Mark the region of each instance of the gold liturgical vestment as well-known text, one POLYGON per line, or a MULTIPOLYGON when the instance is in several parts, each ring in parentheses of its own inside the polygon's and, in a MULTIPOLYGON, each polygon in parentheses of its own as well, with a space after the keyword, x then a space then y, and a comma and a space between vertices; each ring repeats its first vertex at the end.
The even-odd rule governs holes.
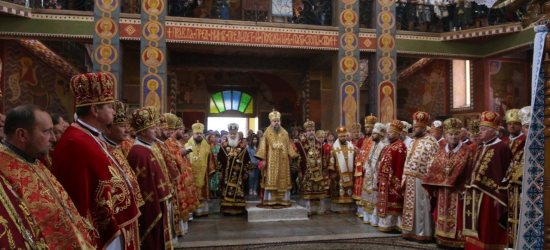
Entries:
POLYGON ((290 200, 285 198, 286 192, 292 188, 289 162, 290 160, 299 156, 290 142, 288 134, 282 127, 277 134, 270 125, 265 132, 263 137, 261 138, 259 146, 255 156, 257 158, 266 161, 266 165, 261 169, 263 180, 261 186, 264 190, 262 197, 262 205, 290 205, 290 200))

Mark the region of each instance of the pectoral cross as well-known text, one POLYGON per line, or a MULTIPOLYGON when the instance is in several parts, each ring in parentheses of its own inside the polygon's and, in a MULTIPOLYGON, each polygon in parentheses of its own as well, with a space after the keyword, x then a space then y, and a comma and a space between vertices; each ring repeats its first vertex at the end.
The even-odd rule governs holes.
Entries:
POLYGON ((145 171, 146 169, 145 167, 139 168, 138 166, 137 170, 138 170, 136 174, 136 176, 146 177, 145 171))
POLYGON ((446 166, 445 171, 445 175, 447 180, 448 179, 450 174, 451 169, 450 166, 446 166))
POLYGON ((162 191, 165 191, 165 186, 166 188, 167 183, 162 180, 161 181, 160 183, 157 187, 162 189, 162 191))
POLYGON ((154 201, 152 195, 153 197, 154 193, 152 190, 148 195, 147 192, 144 192, 145 197, 144 200, 151 202, 153 202, 154 201))

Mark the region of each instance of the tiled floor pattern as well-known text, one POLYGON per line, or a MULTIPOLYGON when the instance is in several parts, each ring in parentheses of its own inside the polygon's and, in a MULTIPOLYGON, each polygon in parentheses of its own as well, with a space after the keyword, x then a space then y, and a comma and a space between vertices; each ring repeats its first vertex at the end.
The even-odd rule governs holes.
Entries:
MULTIPOLYGON (((278 242, 312 241, 319 240, 342 239, 374 237, 380 237, 397 236, 400 234, 389 234, 380 232, 377 228, 364 224, 361 219, 354 214, 337 214, 329 212, 324 215, 314 215, 309 217, 309 220, 301 221, 254 222, 248 222, 246 214, 240 215, 224 215, 219 212, 219 199, 215 199, 210 201, 211 214, 209 216, 195 219, 189 223, 189 230, 187 234, 179 238, 179 243, 178 247, 196 247, 252 244, 278 242)), ((252 197, 248 200, 258 200, 252 197)), ((293 200, 298 198, 293 197, 293 200)))

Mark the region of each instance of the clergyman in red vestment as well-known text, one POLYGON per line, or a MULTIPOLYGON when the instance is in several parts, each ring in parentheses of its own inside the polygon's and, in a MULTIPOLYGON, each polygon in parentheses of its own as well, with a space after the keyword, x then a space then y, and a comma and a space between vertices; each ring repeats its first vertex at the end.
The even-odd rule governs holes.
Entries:
MULTIPOLYGON (((365 156, 365 144, 368 144, 370 135, 372 134, 372 130, 377 120, 377 118, 371 115, 372 116, 366 116, 364 120, 365 122, 365 137, 361 139, 357 139, 357 142, 352 142, 356 147, 357 151, 356 156, 356 163, 354 177, 354 186, 352 198, 356 200, 357 208, 357 216, 361 218, 363 217, 363 205, 361 202, 362 186, 363 188, 364 171, 363 167, 367 157, 368 153, 367 152, 365 156)), ((361 123, 357 123, 352 126, 352 132, 356 138, 358 137, 361 129, 361 123)))
POLYGON ((444 148, 439 149, 423 181, 423 186, 428 193, 432 204, 436 204, 432 208, 435 225, 435 235, 437 244, 444 247, 457 248, 464 248, 464 239, 462 235, 463 207, 462 193, 464 190, 464 179, 466 172, 467 165, 471 162, 473 155, 473 150, 465 144, 461 142, 460 133, 462 127, 462 123, 459 119, 453 118, 443 121, 447 144, 444 148))
POLYGON ((129 151, 127 159, 131 167, 136 174, 145 203, 140 209, 143 215, 139 217, 139 232, 141 247, 143 249, 153 249, 157 250, 172 249, 172 231, 171 224, 169 220, 169 204, 171 196, 170 190, 168 185, 170 181, 168 175, 162 169, 160 165, 162 156, 158 149, 154 149, 155 131, 158 119, 154 116, 159 116, 154 107, 145 107, 133 111, 130 117, 130 123, 136 132, 137 136, 135 143, 129 151))
MULTIPOLYGON (((106 143, 108 152, 110 153, 126 174, 134 190, 135 198, 138 208, 144 205, 142 194, 134 172, 130 166, 126 158, 118 145, 129 137, 129 130, 128 105, 122 101, 116 100, 114 103, 115 116, 112 124, 107 125, 107 126, 100 138, 106 143)), ((138 221, 136 220, 135 222, 125 227, 125 235, 126 249, 139 249, 139 236, 138 221)))
POLYGON ((472 164, 468 168, 466 178, 466 189, 464 199, 464 205, 463 216, 464 220, 463 233, 466 239, 465 245, 465 249, 504 249, 507 244, 507 234, 505 229, 507 216, 508 195, 499 188, 512 159, 512 154, 508 146, 498 138, 498 129, 501 119, 497 113, 490 111, 486 111, 481 114, 479 121, 479 139, 483 142, 477 147, 472 164))
POLYGON ((379 218, 378 227, 380 231, 387 232, 400 229, 401 220, 403 211, 403 199, 401 183, 402 179, 404 166, 407 154, 407 147, 399 138, 404 126, 399 120, 393 120, 390 124, 388 131, 386 135, 389 143, 383 151, 380 157, 380 163, 378 177, 378 195, 377 199, 376 212, 379 218))
POLYGON ((33 250, 38 249, 49 249, 45 239, 33 216, 27 212, 28 208, 22 200, 13 189, 6 178, 0 173, 0 221, 2 221, 3 232, 0 236, 0 246, 5 247, 9 246, 9 249, 33 250))
POLYGON ((76 111, 78 119, 65 132, 57 144, 52 159, 52 173, 66 189, 82 217, 86 218, 98 232, 94 239, 94 245, 98 248, 128 246, 125 237, 128 230, 133 230, 130 225, 135 224, 140 214, 135 197, 135 191, 127 175, 121 166, 108 151, 106 143, 100 139, 101 134, 107 125, 112 123, 114 115, 113 105, 114 85, 112 78, 108 75, 103 73, 89 73, 75 76, 71 79, 71 88, 75 96, 76 111))
POLYGON ((176 183, 179 207, 178 205, 180 216, 180 223, 183 224, 183 233, 185 234, 188 230, 188 222, 192 213, 195 212, 195 206, 199 203, 197 198, 192 169, 188 158, 183 155, 187 153, 179 141, 182 139, 182 133, 184 133, 184 129, 182 119, 172 114, 165 114, 167 122, 170 137, 165 142, 166 145, 173 154, 177 165, 181 173, 181 175, 177 178, 176 183))
POLYGON ((33 105, 24 105, 16 108, 8 113, 5 126, 6 140, 3 147, 0 147, 0 170, 27 208, 29 213, 35 218, 38 227, 42 232, 49 249, 93 249, 93 235, 97 235, 96 229, 92 227, 89 221, 81 217, 76 207, 63 187, 44 165, 35 158, 46 156, 54 140, 52 131, 53 127, 51 117, 40 107, 33 105))

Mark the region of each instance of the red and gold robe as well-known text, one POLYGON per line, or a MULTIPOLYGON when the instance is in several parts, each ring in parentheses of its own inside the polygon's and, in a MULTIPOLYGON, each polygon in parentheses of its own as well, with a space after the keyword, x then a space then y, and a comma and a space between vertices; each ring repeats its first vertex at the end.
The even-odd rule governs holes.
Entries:
POLYGON ((180 144, 175 137, 172 136, 168 139, 165 142, 168 147, 174 154, 176 163, 180 170, 181 174, 177 179, 177 190, 180 214, 180 216, 184 222, 189 222, 189 213, 195 212, 195 208, 199 202, 197 196, 197 192, 195 187, 193 174, 192 170, 191 165, 187 157, 182 156, 180 144))
POLYGON ((300 172, 302 173, 301 190, 301 199, 310 201, 310 205, 309 214, 324 214, 324 208, 321 208, 321 204, 319 200, 327 197, 323 172, 326 172, 326 164, 324 164, 325 158, 321 142, 314 140, 309 140, 303 135, 297 145, 297 151, 300 156, 300 172), (316 204, 312 204, 311 200, 315 200, 316 204), (314 211, 311 210, 312 207, 314 211))
POLYGON ((464 219, 463 234, 466 238, 465 249, 505 249, 507 242, 507 234, 504 228, 506 223, 502 220, 506 220, 508 200, 507 194, 501 190, 499 188, 512 159, 512 153, 506 144, 495 138, 486 143, 481 144, 477 149, 474 155, 473 163, 468 168, 467 173, 466 188, 464 200, 464 209, 463 213, 464 219))
POLYGON ((352 144, 359 150, 362 146, 363 142, 367 139, 368 139, 368 136, 364 138, 354 139, 351 140, 352 144))
POLYGON ((160 164, 162 160, 152 151, 152 145, 144 143, 137 139, 135 143, 131 148, 127 158, 129 164, 136 174, 137 179, 140 186, 145 204, 140 209, 143 215, 139 217, 139 233, 141 249, 171 249, 172 245, 171 226, 169 219, 169 201, 171 197, 170 190, 168 185, 170 182, 165 173, 161 168, 160 164))
POLYGON ((135 141, 133 138, 129 136, 128 138, 119 145, 122 152, 126 158, 132 146, 134 145, 135 141))
POLYGON ((25 249, 29 250, 34 249, 50 249, 46 243, 46 241, 41 231, 32 215, 22 199, 17 194, 4 176, 0 173, 0 245, 5 249, 25 249))
POLYGON ((220 167, 219 171, 223 177, 220 181, 221 185, 221 195, 220 212, 234 214, 244 213, 246 206, 243 189, 243 175, 252 171, 252 167, 249 154, 245 144, 241 142, 235 147, 231 147, 228 142, 224 142, 221 146, 217 157, 220 167))
POLYGON ((441 138, 437 140, 437 142, 440 148, 443 149, 445 148, 448 142, 443 136, 441 138))
MULTIPOLYGON (((330 153, 332 149, 332 145, 328 144, 330 143, 325 143, 323 145, 324 163, 322 163, 326 166, 324 166, 325 170, 327 168, 330 157, 330 153)), ((325 188, 327 193, 327 197, 329 197, 331 196, 330 185, 330 177, 328 173, 328 171, 323 171, 324 183, 325 188)))
POLYGON ((182 175, 176 161, 175 160, 175 156, 165 143, 157 139, 155 142, 164 160, 167 171, 169 176, 171 192, 172 196, 171 199, 173 223, 172 227, 174 228, 176 235, 183 235, 183 231, 179 224, 181 218, 180 213, 178 197, 178 189, 184 189, 182 188, 178 188, 178 184, 177 179, 182 175))
POLYGON ((94 240, 94 245, 101 249, 107 246, 121 234, 126 234, 127 226, 135 223, 140 214, 135 197, 135 191, 126 174, 116 160, 108 153, 106 143, 101 140, 96 133, 79 121, 67 129, 60 140, 56 143, 51 171, 65 188, 81 215, 87 219, 99 233, 94 240))
POLYGON ((210 176, 214 174, 216 170, 216 167, 210 145, 204 140, 198 145, 196 144, 194 139, 190 139, 185 146, 187 148, 192 146, 192 152, 187 155, 191 163, 195 184, 197 191, 197 197, 200 203, 196 206, 197 210, 195 213, 196 216, 208 215, 208 211, 202 209, 206 209, 207 203, 210 198, 210 191, 209 184, 210 176))
POLYGON ((466 170, 471 161, 473 156, 473 151, 466 145, 461 143, 454 149, 450 150, 448 146, 438 151, 423 181, 423 186, 430 195, 432 201, 434 213, 436 242, 440 245, 456 248, 464 248, 464 237, 462 236, 463 210, 463 204, 460 193, 464 190, 464 178, 466 175, 466 170))
MULTIPOLYGON (((135 199, 138 207, 142 207, 145 203, 143 200, 142 194, 136 177, 134 172, 130 166, 126 158, 118 146, 110 141, 106 141, 108 151, 119 164, 125 173, 129 180, 134 190, 135 199)), ((125 233, 124 237, 125 239, 126 249, 140 249, 138 221, 136 220, 135 222, 125 227, 125 233)))
POLYGON ((401 216, 403 211, 403 199, 401 185, 403 171, 407 153, 407 148, 401 140, 398 139, 386 146, 380 158, 380 167, 378 175, 378 187, 377 208, 376 212, 379 217, 385 217, 389 215, 401 216))
POLYGON ((436 154, 440 147, 434 137, 426 133, 424 135, 414 139, 408 149, 407 157, 404 168, 402 185, 404 189, 404 198, 402 222, 403 237, 412 238, 419 240, 431 240, 433 237, 433 221, 430 215, 430 202, 424 191, 422 185, 422 181, 436 154))
POLYGON ((39 229, 41 230, 50 249, 62 250, 71 249, 94 249, 94 245, 93 240, 98 234, 89 221, 79 215, 78 211, 63 187, 44 165, 39 161, 29 162, 6 146, 7 147, 0 147, 0 170, 22 200, 35 219, 39 229))
POLYGON ((360 206, 362 205, 360 201, 361 200, 361 196, 363 184, 364 176, 363 177, 364 170, 363 168, 368 158, 369 153, 374 143, 370 138, 363 142, 361 147, 358 151, 356 159, 356 163, 354 176, 355 180, 354 179, 353 199, 357 200, 357 205, 360 206))
POLYGON ((519 216, 521 204, 522 182, 523 177, 524 161, 523 157, 526 139, 525 135, 522 133, 516 137, 510 137, 507 143, 512 153, 512 161, 506 173, 506 181, 501 189, 507 192, 508 196, 508 221, 507 225, 508 239, 508 248, 515 248, 517 238, 518 230, 519 216))

